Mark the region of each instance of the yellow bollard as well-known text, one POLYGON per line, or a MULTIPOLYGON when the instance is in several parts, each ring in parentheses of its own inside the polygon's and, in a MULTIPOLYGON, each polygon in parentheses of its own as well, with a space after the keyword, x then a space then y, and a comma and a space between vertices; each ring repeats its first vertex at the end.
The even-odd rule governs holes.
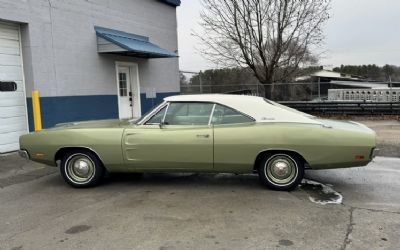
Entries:
POLYGON ((40 105, 39 92, 37 91, 32 91, 32 105, 33 109, 34 125, 35 132, 38 132, 42 130, 42 125, 41 114, 40 105))

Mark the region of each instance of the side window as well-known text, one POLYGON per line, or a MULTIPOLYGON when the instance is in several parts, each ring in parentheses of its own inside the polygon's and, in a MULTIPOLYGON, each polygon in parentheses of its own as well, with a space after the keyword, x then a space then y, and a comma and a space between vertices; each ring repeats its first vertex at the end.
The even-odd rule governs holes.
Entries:
POLYGON ((151 118, 146 122, 147 125, 152 124, 159 124, 161 123, 165 113, 166 109, 167 106, 164 107, 160 110, 151 118))
POLYGON ((217 104, 214 111, 212 121, 212 123, 216 125, 223 124, 248 123, 254 121, 250 118, 230 108, 220 105, 217 104))
POLYGON ((211 112, 214 104, 208 103, 182 103, 176 102, 178 103, 170 103, 165 118, 164 123, 171 125, 208 125, 211 112))

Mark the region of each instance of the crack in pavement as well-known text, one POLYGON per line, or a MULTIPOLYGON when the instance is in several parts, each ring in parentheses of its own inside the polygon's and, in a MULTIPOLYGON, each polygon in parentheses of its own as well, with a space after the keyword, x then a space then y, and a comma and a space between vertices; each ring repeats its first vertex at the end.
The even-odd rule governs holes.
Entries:
POLYGON ((354 209, 365 210, 372 212, 376 212, 389 213, 396 214, 400 215, 400 212, 394 211, 390 211, 378 209, 366 208, 358 207, 350 206, 354 209))
POLYGON ((342 204, 343 206, 348 207, 349 207, 350 216, 349 217, 349 222, 347 226, 345 237, 344 239, 341 247, 340 250, 344 250, 347 249, 348 245, 352 242, 351 235, 353 231, 355 223, 354 220, 354 211, 357 210, 364 210, 372 212, 379 212, 384 213, 399 214, 400 216, 400 212, 390 211, 382 210, 378 209, 364 208, 360 207, 356 207, 348 205, 342 204))
POLYGON ((347 226, 346 234, 341 247, 340 250, 345 250, 347 248, 348 244, 350 244, 352 240, 350 238, 351 234, 353 230, 353 226, 355 225, 353 219, 353 213, 355 209, 356 208, 350 207, 349 211, 350 213, 349 220, 350 220, 348 225, 347 226))

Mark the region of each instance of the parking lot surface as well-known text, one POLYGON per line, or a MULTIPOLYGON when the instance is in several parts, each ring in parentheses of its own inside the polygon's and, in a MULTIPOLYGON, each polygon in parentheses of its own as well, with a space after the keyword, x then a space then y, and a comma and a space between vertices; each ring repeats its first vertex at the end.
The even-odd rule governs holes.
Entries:
POLYGON ((324 194, 320 185, 305 185, 291 192, 277 192, 266 189, 259 183, 256 175, 206 174, 147 174, 140 178, 134 175, 112 175, 99 187, 87 189, 74 189, 66 185, 59 175, 57 169, 26 161, 14 155, 0 157, 0 249, 200 249, 400 249, 400 159, 379 157, 367 167, 320 171, 307 171, 306 178, 323 184, 343 196, 342 204, 320 205, 317 200, 331 199, 332 194, 324 194))

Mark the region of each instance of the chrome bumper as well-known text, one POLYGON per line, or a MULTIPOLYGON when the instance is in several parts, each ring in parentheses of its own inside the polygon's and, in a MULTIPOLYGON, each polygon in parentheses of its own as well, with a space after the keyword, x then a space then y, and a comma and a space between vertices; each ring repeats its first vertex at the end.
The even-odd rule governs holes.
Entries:
POLYGON ((376 157, 379 151, 379 149, 377 148, 373 148, 371 151, 370 159, 372 160, 373 159, 376 157))
POLYGON ((20 157, 24 158, 29 160, 30 159, 29 154, 26 150, 19 150, 18 153, 20 157))

